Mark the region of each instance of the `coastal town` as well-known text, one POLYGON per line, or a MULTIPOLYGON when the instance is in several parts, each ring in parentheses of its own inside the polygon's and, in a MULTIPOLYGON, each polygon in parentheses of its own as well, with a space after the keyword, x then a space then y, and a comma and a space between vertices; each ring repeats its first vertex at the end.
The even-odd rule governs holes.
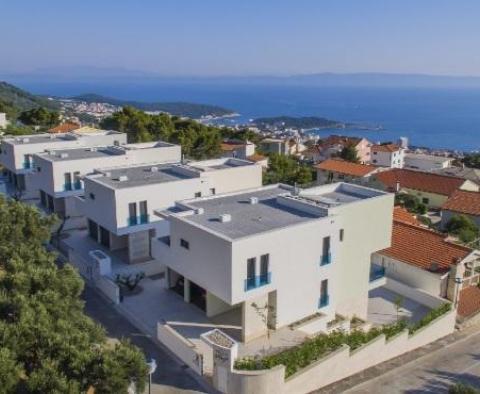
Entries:
MULTIPOLYGON (((281 123, 266 128, 244 125, 231 128, 211 154, 198 157, 183 144, 164 140, 138 141, 138 129, 100 129, 98 123, 82 124, 79 118, 68 118, 63 111, 56 125, 25 124, 1 114, 1 180, 2 204, 25 204, 43 216, 54 215, 50 247, 60 260, 72 265, 87 283, 119 314, 186 366, 202 385, 226 393, 305 393, 324 388, 360 372, 433 343, 480 322, 480 169, 466 166, 468 154, 414 148, 400 135, 397 141, 371 141, 365 138, 333 134, 318 139, 310 130, 286 128, 281 123), (9 135, 9 121, 36 131, 30 134, 9 135)), ((84 102, 75 109, 106 122, 121 115, 144 116, 132 110, 84 102)), ((151 117, 171 117, 165 113, 144 115, 151 117)), ((67 101, 62 108, 73 108, 67 101)))

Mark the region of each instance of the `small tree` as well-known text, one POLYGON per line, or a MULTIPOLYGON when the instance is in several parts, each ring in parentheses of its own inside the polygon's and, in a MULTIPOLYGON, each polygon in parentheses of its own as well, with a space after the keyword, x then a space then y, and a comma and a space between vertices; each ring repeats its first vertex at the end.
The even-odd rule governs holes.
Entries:
POLYGON ((399 313, 403 305, 404 301, 404 297, 400 295, 399 295, 395 297, 394 302, 396 311, 397 319, 397 323, 399 320, 399 313))
POLYGON ((257 314, 261 319, 265 326, 267 331, 267 338, 270 343, 270 330, 271 332, 269 321, 269 316, 275 317, 274 311, 275 311, 274 307, 269 305, 270 304, 266 303, 262 307, 255 303, 250 304, 255 310, 257 314))
POLYGON ((351 162, 358 163, 359 161, 358 153, 356 149, 353 145, 349 144, 344 147, 340 153, 340 157, 344 160, 351 162))
POLYGON ((477 234, 478 229, 473 220, 468 217, 464 215, 453 215, 446 225, 446 229, 449 233, 457 235, 463 230, 469 230, 477 234))

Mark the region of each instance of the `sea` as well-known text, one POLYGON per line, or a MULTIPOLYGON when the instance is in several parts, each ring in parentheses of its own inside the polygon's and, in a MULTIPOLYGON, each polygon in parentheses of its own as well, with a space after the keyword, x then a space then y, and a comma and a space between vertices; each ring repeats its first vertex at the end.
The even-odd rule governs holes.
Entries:
POLYGON ((480 89, 456 88, 353 87, 335 86, 327 87, 232 83, 228 84, 212 83, 137 83, 71 82, 19 81, 18 85, 34 93, 59 96, 71 96, 84 93, 95 93, 121 99, 144 101, 181 101, 216 105, 231 109, 240 115, 236 117, 222 119, 222 123, 227 124, 244 123, 257 117, 282 116, 317 116, 360 125, 360 129, 332 130, 316 130, 319 137, 334 133, 364 136, 374 142, 381 141, 395 141, 401 136, 407 137, 411 145, 440 149, 447 149, 463 151, 480 151, 480 89))

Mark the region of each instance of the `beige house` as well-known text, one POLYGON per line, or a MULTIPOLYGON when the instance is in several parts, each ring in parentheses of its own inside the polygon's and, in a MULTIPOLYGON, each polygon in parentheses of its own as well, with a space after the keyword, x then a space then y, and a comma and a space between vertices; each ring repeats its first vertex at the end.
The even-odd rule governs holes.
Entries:
POLYGON ((370 165, 349 162, 339 159, 328 159, 315 166, 317 173, 317 183, 322 184, 336 182, 340 181, 351 182, 362 184, 368 184, 371 176, 379 171, 380 168, 370 165))
POLYGON ((377 173, 372 179, 372 185, 388 191, 397 192, 401 191, 418 197, 422 202, 430 208, 439 209, 456 190, 479 191, 479 186, 473 182, 461 178, 446 176, 430 173, 404 169, 394 169, 377 173))

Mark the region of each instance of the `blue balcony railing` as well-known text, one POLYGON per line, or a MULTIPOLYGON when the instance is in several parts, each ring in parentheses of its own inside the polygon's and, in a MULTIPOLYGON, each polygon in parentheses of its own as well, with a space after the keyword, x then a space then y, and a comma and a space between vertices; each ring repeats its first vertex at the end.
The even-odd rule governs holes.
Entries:
POLYGON ((64 191, 71 191, 73 190, 73 186, 71 182, 67 183, 65 183, 64 186, 64 191))
POLYGON ((74 189, 76 190, 80 190, 82 189, 82 185, 80 181, 76 181, 75 183, 74 181, 74 189))
POLYGON ((261 287, 267 285, 271 283, 271 271, 266 274, 260 275, 253 277, 248 278, 244 280, 244 287, 245 291, 251 290, 255 288, 261 287))
POLYGON ((23 164, 23 169, 31 169, 33 167, 33 163, 30 161, 25 161, 23 164))
POLYGON ((385 275, 385 267, 372 264, 370 268, 370 276, 369 281, 372 282, 379 279, 383 278, 385 275))
POLYGON ((149 223, 149 215, 147 214, 143 215, 141 215, 137 217, 129 217, 128 220, 128 225, 130 226, 134 226, 136 225, 149 223))
POLYGON ((321 267, 322 266, 330 264, 332 260, 331 257, 331 253, 329 252, 326 254, 322 255, 320 263, 321 267))
POLYGON ((325 307, 329 305, 329 295, 323 295, 325 296, 321 296, 319 300, 319 308, 321 308, 325 307))

